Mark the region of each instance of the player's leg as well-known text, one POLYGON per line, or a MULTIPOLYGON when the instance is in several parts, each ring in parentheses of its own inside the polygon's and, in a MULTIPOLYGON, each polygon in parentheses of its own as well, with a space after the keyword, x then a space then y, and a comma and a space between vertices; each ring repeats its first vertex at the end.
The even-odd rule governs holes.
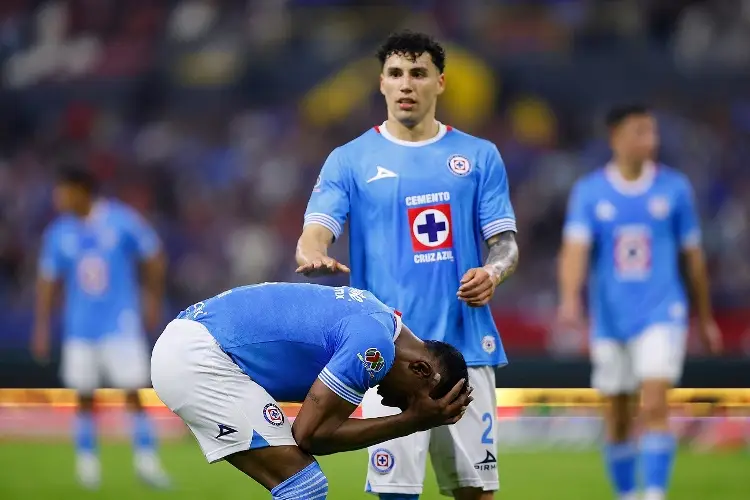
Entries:
POLYGON ((663 500, 666 494, 676 449, 676 437, 670 432, 669 420, 668 392, 680 379, 683 367, 686 338, 686 331, 683 327, 667 324, 653 326, 645 330, 632 344, 631 348, 636 376, 641 383, 642 400, 641 419, 643 430, 640 440, 640 459, 645 491, 644 500, 663 500))
MULTIPOLYGON (((382 500, 416 500, 422 492, 425 472, 426 460, 431 431, 423 431, 401 438, 384 442, 368 448, 369 457, 365 490, 370 493, 375 494, 382 500)), ((362 416, 367 419, 396 414, 400 411, 396 408, 382 406, 381 399, 374 388, 365 394, 362 404, 362 416)))
POLYGON ((194 435, 209 463, 225 460, 270 490, 274 499, 326 499, 328 483, 318 464, 296 446, 288 420, 271 396, 261 387, 247 376, 221 349, 203 325, 189 320, 174 320, 167 327, 154 348, 151 363, 152 382, 155 390, 166 406, 182 418, 194 435))
POLYGON ((440 491, 443 495, 452 496, 457 500, 488 500, 494 498, 494 492, 499 489, 497 462, 497 449, 495 371, 493 367, 469 367, 469 384, 474 389, 472 393, 474 400, 461 420, 456 424, 433 429, 429 450, 440 491))
POLYGON ((99 369, 95 343, 76 339, 65 340, 62 347, 61 378, 64 386, 76 390, 78 397, 78 404, 76 414, 74 418, 74 438, 76 457, 76 473, 79 481, 85 488, 97 488, 100 483, 100 465, 97 446, 97 433, 94 415, 94 393, 99 384, 99 369))
POLYGON ((604 458, 608 474, 618 498, 632 500, 636 498, 636 472, 637 450, 633 435, 635 422, 634 418, 636 401, 637 381, 634 374, 630 355, 626 346, 619 342, 609 339, 595 339, 592 344, 591 353, 592 369, 592 386, 599 391, 605 399, 604 417, 606 433, 606 441, 604 449, 604 458))
POLYGON ((101 357, 105 373, 112 386, 126 392, 126 406, 129 416, 134 454, 133 463, 137 476, 146 483, 156 488, 166 488, 171 483, 162 466, 157 453, 157 441, 152 422, 142 404, 138 390, 149 385, 149 364, 148 353, 144 337, 138 332, 127 334, 114 334, 103 340, 101 357))

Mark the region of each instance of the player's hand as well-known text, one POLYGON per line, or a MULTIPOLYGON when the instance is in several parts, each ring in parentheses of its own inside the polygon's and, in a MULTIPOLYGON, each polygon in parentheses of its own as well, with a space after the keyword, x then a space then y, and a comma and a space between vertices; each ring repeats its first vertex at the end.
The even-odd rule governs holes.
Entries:
POLYGON ((715 321, 713 319, 706 321, 701 321, 698 326, 698 330, 701 340, 712 355, 717 355, 722 353, 723 349, 723 341, 720 329, 715 321))
POLYGON ((461 284, 457 293, 457 297, 471 307, 481 307, 487 305, 490 301, 494 293, 496 286, 496 282, 494 277, 486 268, 470 268, 464 275, 461 280, 461 284))
POLYGON ((321 256, 312 258, 306 263, 300 266, 296 270, 296 272, 309 277, 313 277, 322 276, 340 273, 349 273, 350 269, 333 258, 326 256, 321 256))
POLYGON ((50 354, 50 337, 48 328, 42 327, 36 327, 32 335, 31 346, 31 353, 36 361, 41 364, 46 364, 49 362, 50 354))
POLYGON ((580 330, 584 328, 584 324, 583 309, 580 301, 563 301, 558 308, 557 315, 557 319, 558 327, 566 329, 580 330))
POLYGON ((440 375, 436 373, 430 384, 413 395, 405 412, 408 416, 414 419, 415 426, 418 431, 426 430, 444 425, 450 425, 459 421, 473 399, 470 395, 473 390, 470 386, 465 392, 460 393, 466 383, 466 379, 461 379, 445 396, 439 399, 434 399, 430 396, 440 380, 440 375))

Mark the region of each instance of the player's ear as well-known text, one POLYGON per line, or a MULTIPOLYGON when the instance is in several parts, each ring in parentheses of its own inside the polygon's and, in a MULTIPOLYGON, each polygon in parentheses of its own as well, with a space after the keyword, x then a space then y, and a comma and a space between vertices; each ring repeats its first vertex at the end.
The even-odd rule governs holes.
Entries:
POLYGON ((409 370, 417 376, 417 377, 427 379, 433 375, 434 371, 430 364, 423 360, 417 360, 409 363, 409 370))
POLYGON ((384 81, 384 76, 382 70, 379 76, 379 78, 380 86, 379 84, 380 92, 383 96, 385 96, 385 92, 383 87, 384 81))
POLYGON ((438 90, 437 95, 439 95, 443 93, 445 89, 445 75, 446 74, 442 73, 439 75, 438 82, 438 90))

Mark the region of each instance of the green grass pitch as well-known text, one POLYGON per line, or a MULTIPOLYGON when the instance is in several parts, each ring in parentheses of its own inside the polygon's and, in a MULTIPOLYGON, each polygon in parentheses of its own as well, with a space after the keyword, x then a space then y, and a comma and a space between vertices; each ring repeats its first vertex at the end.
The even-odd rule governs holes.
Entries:
MULTIPOLYGON (((180 442, 165 443, 161 449, 164 462, 175 483, 172 491, 152 491, 136 482, 132 468, 130 447, 123 443, 103 443, 102 448, 103 484, 98 492, 81 491, 73 478, 72 448, 65 443, 0 442, 0 500, 27 499, 129 499, 230 500, 271 498, 267 492, 226 463, 207 465, 192 438, 180 442)), ((612 498, 598 454, 594 451, 586 452, 501 452, 498 458, 502 490, 496 498, 517 500, 574 500, 591 499, 604 500, 612 498)), ((750 498, 750 456, 744 452, 719 452, 704 454, 681 452, 677 460, 671 500, 746 500, 750 498)), ((364 451, 321 457, 320 462, 330 481, 329 499, 337 500, 376 498, 362 492, 367 457, 364 451)), ((428 467, 426 488, 421 498, 425 500, 444 498, 437 493, 432 472, 428 467)))

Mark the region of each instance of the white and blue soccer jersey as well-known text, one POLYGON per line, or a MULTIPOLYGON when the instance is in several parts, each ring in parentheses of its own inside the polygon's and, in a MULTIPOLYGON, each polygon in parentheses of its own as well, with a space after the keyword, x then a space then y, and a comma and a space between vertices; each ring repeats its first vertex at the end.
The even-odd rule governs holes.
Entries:
POLYGON ((564 232, 566 239, 592 243, 588 291, 593 336, 626 341, 638 335, 651 325, 667 323, 683 326, 687 324, 688 299, 680 273, 679 258, 681 250, 700 244, 701 235, 690 184, 684 175, 665 166, 648 166, 637 183, 626 183, 611 166, 592 173, 578 181, 571 193, 564 232))
POLYGON ((151 226, 133 209, 122 203, 111 200, 101 200, 96 203, 89 217, 84 219, 70 215, 61 215, 45 230, 39 261, 39 273, 42 278, 62 281, 65 295, 63 318, 64 335, 66 339, 98 340, 109 335, 142 335, 138 263, 156 254, 160 248, 160 240, 151 226))
POLYGON ((471 308, 456 298, 461 278, 468 269, 481 266, 484 241, 501 232, 516 230, 515 215, 511 204, 505 167, 497 148, 491 143, 440 124, 440 131, 434 139, 415 143, 397 140, 390 135, 384 125, 370 130, 351 142, 334 150, 325 162, 308 204, 304 223, 325 225, 338 239, 347 220, 349 225, 351 285, 370 291, 386 304, 403 312, 405 320, 420 338, 445 341, 460 349, 469 366, 506 365, 507 359, 489 307, 471 308))
POLYGON ((332 287, 310 284, 266 283, 236 288, 194 305, 181 313, 177 318, 194 320, 204 325, 222 348, 245 373, 278 401, 302 402, 317 378, 340 397, 358 406, 366 391, 379 383, 392 366, 395 355, 395 340, 400 331, 401 325, 398 313, 386 306, 368 292, 348 287, 332 287))

